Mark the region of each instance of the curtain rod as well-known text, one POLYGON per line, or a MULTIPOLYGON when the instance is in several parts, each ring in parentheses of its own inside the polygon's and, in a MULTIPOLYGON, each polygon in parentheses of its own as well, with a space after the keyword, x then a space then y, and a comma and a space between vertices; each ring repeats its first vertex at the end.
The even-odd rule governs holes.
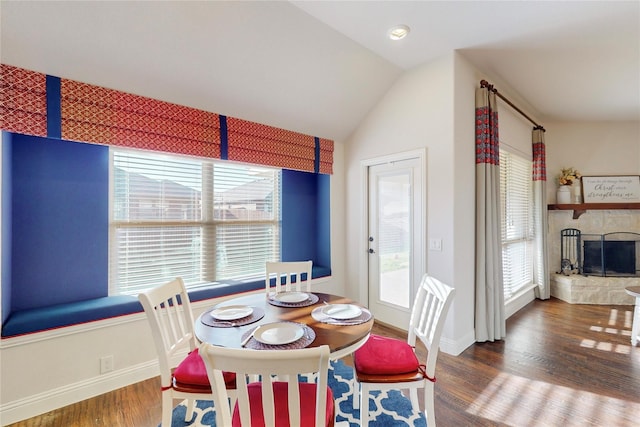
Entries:
POLYGON ((546 133, 546 131, 543 126, 542 126, 537 123, 521 110, 510 101, 506 97, 499 93, 497 89, 495 89, 493 85, 488 83, 486 80, 481 80, 480 83, 481 88, 487 88, 494 93, 505 102, 528 120, 535 125, 534 129, 539 129, 546 133))

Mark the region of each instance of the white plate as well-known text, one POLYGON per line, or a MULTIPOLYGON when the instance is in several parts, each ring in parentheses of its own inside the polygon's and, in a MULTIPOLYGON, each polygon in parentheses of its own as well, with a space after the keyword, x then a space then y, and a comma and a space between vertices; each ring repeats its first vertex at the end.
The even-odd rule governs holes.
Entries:
POLYGON ((295 323, 287 322, 280 322, 259 326, 253 336, 258 341, 265 344, 278 345, 291 343, 301 338, 304 334, 303 326, 295 323))
POLYGON ((274 298, 275 300, 286 303, 296 303, 305 301, 309 299, 309 294, 304 292, 283 292, 275 295, 274 298))
POLYGON ((253 313, 253 308, 248 306, 240 305, 232 305, 218 308, 211 311, 210 314, 214 319, 223 320, 235 320, 243 318, 248 316, 253 313))
POLYGON ((322 313, 332 318, 337 319, 351 319, 360 316, 362 313, 362 309, 356 305, 348 304, 332 304, 326 306, 322 309, 322 313))

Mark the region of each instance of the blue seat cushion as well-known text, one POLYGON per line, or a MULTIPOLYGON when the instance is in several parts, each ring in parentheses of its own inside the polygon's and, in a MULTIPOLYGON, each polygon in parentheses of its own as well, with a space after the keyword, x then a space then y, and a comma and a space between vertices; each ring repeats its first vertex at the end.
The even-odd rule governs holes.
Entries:
POLYGON ((79 324, 135 313, 143 311, 142 307, 135 296, 120 296, 102 297, 88 300, 30 309, 13 311, 3 325, 1 336, 4 338, 79 324))

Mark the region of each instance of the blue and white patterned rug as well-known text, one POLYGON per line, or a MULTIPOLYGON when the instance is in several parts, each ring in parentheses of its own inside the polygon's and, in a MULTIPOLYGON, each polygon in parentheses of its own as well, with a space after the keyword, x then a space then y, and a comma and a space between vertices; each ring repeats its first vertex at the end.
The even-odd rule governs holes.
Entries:
MULTIPOLYGON (((370 426, 375 427, 407 426, 420 427, 426 427, 425 414, 413 412, 409 399, 399 391, 394 390, 387 392, 373 392, 373 398, 369 398, 370 426)), ((360 423, 360 409, 354 410, 352 405, 353 385, 353 371, 351 367, 346 365, 342 361, 332 362, 328 377, 328 383, 334 394, 337 415, 335 421, 347 421, 351 427, 358 427, 360 423)), ((175 408, 173 414, 172 427, 203 426, 216 426, 214 410, 211 402, 199 401, 196 406, 194 420, 184 421, 186 410, 185 405, 180 405, 175 408)))

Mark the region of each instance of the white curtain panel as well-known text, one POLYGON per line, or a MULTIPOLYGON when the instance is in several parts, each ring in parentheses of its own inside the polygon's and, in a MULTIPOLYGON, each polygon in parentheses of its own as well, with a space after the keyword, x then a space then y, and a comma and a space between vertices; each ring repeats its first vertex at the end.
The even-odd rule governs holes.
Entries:
POLYGON ((544 137, 545 129, 537 125, 532 132, 533 170, 534 223, 536 244, 534 258, 534 281, 537 285, 535 292, 536 297, 540 299, 550 299, 550 280, 548 268, 548 254, 547 241, 548 225, 546 195, 546 165, 545 142, 544 137))
POLYGON ((502 254, 500 216, 500 189, 498 115, 495 93, 491 89, 482 87, 476 91, 476 249, 475 276, 475 327, 476 341, 480 342, 500 340, 506 336, 506 332, 502 264, 502 254))

